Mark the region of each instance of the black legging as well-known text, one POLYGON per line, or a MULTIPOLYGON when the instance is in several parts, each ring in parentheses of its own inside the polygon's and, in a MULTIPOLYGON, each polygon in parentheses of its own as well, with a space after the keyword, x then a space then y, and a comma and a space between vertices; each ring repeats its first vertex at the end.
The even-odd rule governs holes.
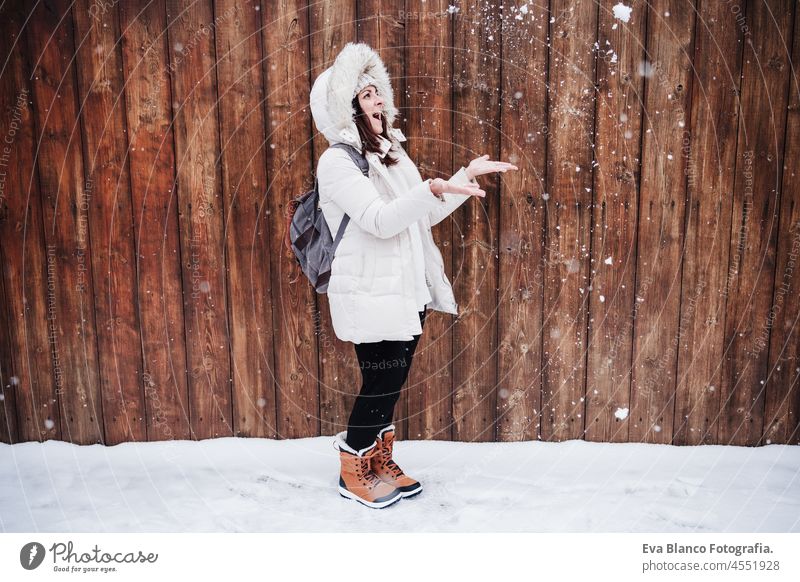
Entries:
MULTIPOLYGON (((420 334, 407 341, 398 341, 386 340, 378 342, 354 344, 362 375, 362 386, 349 418, 346 442, 349 446, 358 451, 369 446, 374 442, 379 431, 392 423, 394 408, 399 398, 401 389, 407 378, 420 334)), ((427 309, 419 312, 420 323, 423 328, 427 309)))

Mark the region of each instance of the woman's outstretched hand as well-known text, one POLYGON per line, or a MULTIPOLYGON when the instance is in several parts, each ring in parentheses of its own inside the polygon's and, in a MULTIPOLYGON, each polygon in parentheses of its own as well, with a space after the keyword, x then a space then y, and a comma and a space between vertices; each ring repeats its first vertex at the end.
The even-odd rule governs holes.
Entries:
MULTIPOLYGON (((508 162, 494 161, 488 159, 490 155, 486 154, 471 161, 469 165, 465 170, 467 177, 471 180, 478 176, 494 172, 505 172, 509 170, 518 170, 517 166, 508 162)), ((464 185, 457 185, 440 178, 437 178, 431 181, 430 188, 434 195, 441 198, 444 192, 479 196, 484 198, 486 194, 477 183, 470 182, 464 185)))
POLYGON ((445 192, 450 193, 470 195, 485 197, 485 191, 481 189, 479 185, 470 182, 464 185, 457 185, 440 178, 436 178, 431 181, 430 186, 430 191, 440 199, 445 192))
POLYGON ((495 161, 489 160, 489 155, 486 154, 472 160, 466 169, 467 176, 472 179, 478 176, 494 172, 505 172, 509 170, 518 170, 517 166, 507 162, 495 161))

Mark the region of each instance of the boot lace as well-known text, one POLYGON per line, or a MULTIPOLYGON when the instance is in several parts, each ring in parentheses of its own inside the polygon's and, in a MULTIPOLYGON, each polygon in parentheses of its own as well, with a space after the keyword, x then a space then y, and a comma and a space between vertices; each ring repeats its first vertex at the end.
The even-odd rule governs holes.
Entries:
POLYGON ((384 444, 380 452, 381 456, 381 464, 383 468, 388 470, 392 475, 392 477, 396 479, 404 474, 402 470, 392 458, 392 454, 384 444))
POLYGON ((367 487, 371 490, 381 483, 380 478, 370 469, 370 460, 372 455, 359 458, 357 463, 355 463, 355 469, 356 477, 360 480, 366 481, 367 487))

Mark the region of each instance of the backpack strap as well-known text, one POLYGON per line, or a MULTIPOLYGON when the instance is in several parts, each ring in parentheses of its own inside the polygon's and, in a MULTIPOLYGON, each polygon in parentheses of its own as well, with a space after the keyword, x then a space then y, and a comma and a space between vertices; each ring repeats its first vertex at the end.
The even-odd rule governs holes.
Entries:
POLYGON ((369 165, 365 156, 352 145, 343 142, 339 142, 329 147, 337 147, 346 151, 365 176, 369 177, 369 165))
MULTIPOLYGON (((360 153, 354 146, 341 142, 336 143, 329 147, 337 147, 345 150, 364 175, 364 176, 369 177, 369 164, 365 156, 360 153)), ((348 214, 344 214, 333 242, 333 249, 336 249, 343 235, 350 218, 348 214)))

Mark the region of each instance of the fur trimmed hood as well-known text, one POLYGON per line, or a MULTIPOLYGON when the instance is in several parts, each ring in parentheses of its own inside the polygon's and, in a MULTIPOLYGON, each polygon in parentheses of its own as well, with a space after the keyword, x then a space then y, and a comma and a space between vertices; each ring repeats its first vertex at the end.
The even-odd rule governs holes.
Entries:
POLYGON ((346 44, 340 52, 332 65, 317 77, 310 93, 310 103, 312 116, 318 131, 324 135, 331 145, 341 142, 348 143, 362 149, 361 140, 353 118, 355 111, 351 103, 360 76, 366 72, 375 79, 375 86, 384 99, 384 111, 389 135, 401 141, 405 139, 400 131, 391 127, 398 113, 394 103, 392 87, 386 67, 377 52, 365 43, 351 43, 346 44))

